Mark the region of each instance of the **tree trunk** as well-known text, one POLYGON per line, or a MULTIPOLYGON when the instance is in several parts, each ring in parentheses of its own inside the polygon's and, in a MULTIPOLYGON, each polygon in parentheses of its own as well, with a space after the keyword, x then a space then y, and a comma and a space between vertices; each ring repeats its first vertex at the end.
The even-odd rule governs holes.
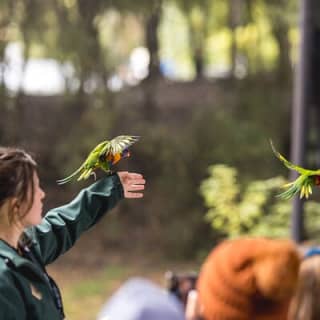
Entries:
POLYGON ((192 19, 191 19, 190 15, 187 15, 188 27, 190 46, 191 53, 193 61, 195 72, 195 79, 199 79, 203 78, 204 74, 205 63, 204 58, 204 51, 206 35, 206 31, 204 29, 200 30, 195 28, 192 23, 192 19))
POLYGON ((194 63, 195 67, 196 79, 200 79, 203 78, 204 74, 204 70, 205 66, 203 54, 203 48, 199 46, 200 47, 195 48, 193 56, 194 63))
POLYGON ((279 80, 284 82, 282 83, 287 83, 291 77, 292 71, 290 54, 290 50, 291 48, 289 39, 288 35, 289 31, 289 26, 282 22, 279 21, 273 29, 273 33, 278 45, 279 52, 278 61, 278 68, 277 72, 279 80))
POLYGON ((100 7, 100 0, 89 1, 85 0, 78 0, 79 10, 83 26, 84 26, 86 40, 85 38, 86 49, 82 58, 82 64, 84 68, 87 73, 86 76, 90 75, 90 73, 99 78, 100 82, 104 82, 108 75, 104 61, 101 45, 99 39, 99 32, 95 23, 95 19, 99 13, 100 7))
POLYGON ((242 1, 240 0, 229 0, 229 17, 228 22, 231 34, 231 41, 229 54, 230 60, 230 71, 231 77, 234 77, 236 69, 236 67, 238 51, 236 35, 236 30, 237 26, 241 23, 242 9, 242 1))
POLYGON ((230 28, 231 30, 231 40, 229 56, 230 62, 230 74, 232 78, 233 78, 235 74, 237 55, 237 48, 236 33, 236 29, 234 28, 230 28))
POLYGON ((150 55, 150 59, 148 69, 148 79, 152 79, 157 78, 161 76, 160 67, 159 49, 158 30, 161 18, 162 5, 162 1, 160 0, 156 3, 151 15, 147 18, 146 25, 146 46, 150 55))

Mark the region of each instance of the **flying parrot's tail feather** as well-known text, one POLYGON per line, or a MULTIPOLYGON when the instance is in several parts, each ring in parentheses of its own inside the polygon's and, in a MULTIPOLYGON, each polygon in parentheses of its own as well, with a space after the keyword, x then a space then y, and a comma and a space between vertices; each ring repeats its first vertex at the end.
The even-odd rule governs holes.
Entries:
MULTIPOLYGON (((299 166, 294 164, 288 160, 277 151, 274 146, 272 140, 270 140, 270 144, 273 151, 276 156, 287 168, 295 171, 302 175, 309 174, 311 170, 303 168, 304 167, 299 166)), ((314 173, 316 173, 315 170, 314 173)))
POLYGON ((84 180, 88 178, 89 178, 93 171, 93 169, 91 168, 87 169, 86 168, 78 178, 77 181, 84 180))
POLYGON ((57 180, 57 182, 56 180, 57 184, 61 185, 67 183, 73 179, 78 173, 80 173, 83 168, 84 167, 81 167, 79 168, 74 172, 65 178, 57 180))
POLYGON ((294 164, 289 161, 284 157, 276 150, 272 141, 273 140, 270 140, 270 144, 273 151, 277 158, 284 163, 285 166, 289 169, 293 170, 297 170, 297 166, 294 165, 294 164))

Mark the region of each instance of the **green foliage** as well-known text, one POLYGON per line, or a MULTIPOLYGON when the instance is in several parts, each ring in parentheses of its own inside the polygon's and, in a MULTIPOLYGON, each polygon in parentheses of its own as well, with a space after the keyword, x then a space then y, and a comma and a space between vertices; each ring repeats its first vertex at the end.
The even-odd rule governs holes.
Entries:
POLYGON ((257 72, 291 68, 291 61, 297 41, 297 15, 298 9, 296 0, 267 1, 181 0, 146 0, 132 1, 124 0, 114 1, 94 0, 90 1, 80 0, 18 0, 14 1, 2 0, 0 4, 0 60, 3 61, 5 47, 9 42, 19 41, 23 44, 25 57, 39 56, 54 58, 62 64, 71 63, 75 71, 73 75, 65 75, 72 84, 79 83, 81 88, 94 79, 100 88, 105 88, 105 80, 110 73, 127 63, 133 48, 146 45, 147 22, 157 6, 162 5, 161 26, 158 35, 160 45, 159 54, 163 60, 172 60, 179 69, 177 73, 179 77, 191 78, 195 70, 203 76, 214 70, 225 70, 230 68, 230 49, 235 44, 235 55, 247 70, 247 74, 253 74, 257 72))
MULTIPOLYGON (((289 237, 291 203, 280 199, 275 196, 286 181, 281 176, 265 180, 254 180, 245 185, 240 185, 237 179, 237 171, 235 168, 220 164, 209 166, 209 177, 204 180, 201 184, 200 191, 203 197, 208 210, 205 216, 205 220, 210 223, 214 230, 220 230, 230 237, 236 237, 244 235, 278 237, 289 237)), ((319 206, 313 201, 306 202, 307 229, 310 237, 314 237, 319 231, 319 223, 315 223, 318 219, 320 212, 319 206)))

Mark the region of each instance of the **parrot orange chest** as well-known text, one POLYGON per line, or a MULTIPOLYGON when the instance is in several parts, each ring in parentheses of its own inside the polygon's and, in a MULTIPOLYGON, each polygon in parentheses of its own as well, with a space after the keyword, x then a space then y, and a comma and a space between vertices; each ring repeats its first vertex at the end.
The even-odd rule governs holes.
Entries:
POLYGON ((110 153, 106 156, 106 160, 113 165, 120 161, 121 159, 121 154, 119 153, 114 154, 110 153))

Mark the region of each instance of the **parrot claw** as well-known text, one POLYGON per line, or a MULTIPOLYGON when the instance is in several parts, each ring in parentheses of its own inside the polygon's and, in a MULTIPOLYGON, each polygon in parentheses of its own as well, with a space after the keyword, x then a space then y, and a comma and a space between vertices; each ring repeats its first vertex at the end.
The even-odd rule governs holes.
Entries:
POLYGON ((93 170, 90 175, 93 175, 94 177, 94 179, 96 182, 97 178, 96 174, 93 170))

